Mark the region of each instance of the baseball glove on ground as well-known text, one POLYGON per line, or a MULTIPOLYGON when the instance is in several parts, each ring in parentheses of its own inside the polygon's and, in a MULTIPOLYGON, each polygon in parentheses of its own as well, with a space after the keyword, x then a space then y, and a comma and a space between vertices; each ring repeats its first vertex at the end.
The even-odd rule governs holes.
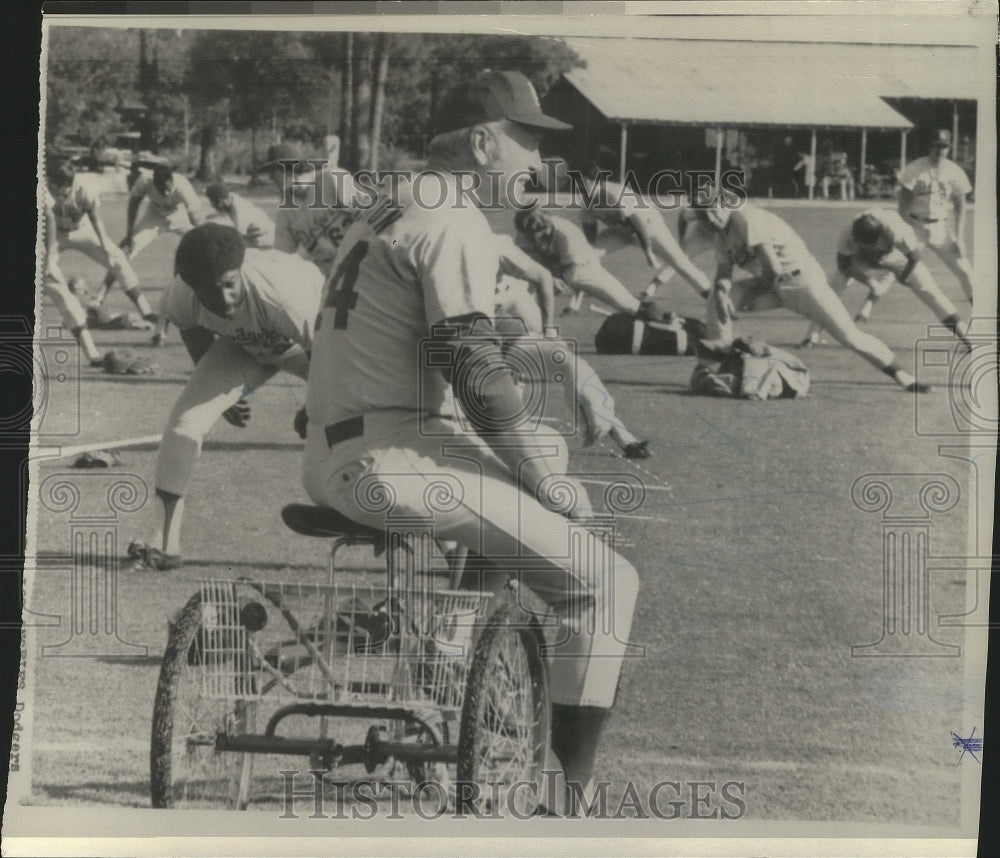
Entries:
POLYGON ((127 350, 111 350, 105 353, 103 367, 105 373, 116 375, 151 375, 157 372, 157 364, 148 358, 135 355, 127 350))

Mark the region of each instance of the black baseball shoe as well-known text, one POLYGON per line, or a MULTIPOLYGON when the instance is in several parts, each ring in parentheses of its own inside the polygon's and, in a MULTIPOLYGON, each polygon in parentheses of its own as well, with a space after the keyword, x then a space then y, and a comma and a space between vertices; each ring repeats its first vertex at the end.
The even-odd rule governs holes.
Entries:
POLYGON ((647 459, 651 458, 653 454, 649 447, 649 440, 644 440, 630 443, 625 446, 622 451, 625 458, 632 459, 647 459))
POLYGON ((933 391, 933 387, 929 384, 913 381, 905 387, 905 391, 909 393, 928 393, 933 391))
POLYGON ((128 546, 127 555, 132 562, 132 571, 168 571, 180 568, 183 564, 182 556, 178 554, 168 554, 159 549, 139 541, 134 541, 128 546))

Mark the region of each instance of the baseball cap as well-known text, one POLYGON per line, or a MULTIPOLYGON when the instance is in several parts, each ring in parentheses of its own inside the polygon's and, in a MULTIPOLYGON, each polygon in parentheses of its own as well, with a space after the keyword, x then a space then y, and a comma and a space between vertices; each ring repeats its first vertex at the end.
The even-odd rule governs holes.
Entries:
POLYGON ((534 88, 528 79, 521 72, 485 70, 474 79, 460 84, 447 93, 442 101, 436 120, 436 132, 440 134, 479 123, 505 119, 538 129, 554 131, 570 130, 572 126, 543 113, 534 88))
POLYGON ((933 146, 938 145, 947 146, 951 146, 952 140, 950 131, 943 129, 937 129, 932 132, 929 142, 929 145, 933 146))
POLYGON ((268 147, 266 161, 257 167, 258 171, 268 170, 274 168, 282 161, 295 161, 301 163, 303 159, 302 154, 298 146, 293 143, 283 142, 268 147))

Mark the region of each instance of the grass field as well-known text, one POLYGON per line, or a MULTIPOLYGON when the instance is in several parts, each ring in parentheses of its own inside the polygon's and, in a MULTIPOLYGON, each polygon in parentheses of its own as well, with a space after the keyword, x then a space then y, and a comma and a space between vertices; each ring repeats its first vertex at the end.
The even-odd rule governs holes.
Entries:
MULTIPOLYGON (((631 638, 646 652, 627 664, 598 767, 616 795, 630 779, 643 792, 658 781, 744 782, 748 819, 890 824, 894 828, 954 829, 959 825, 961 772, 949 731, 968 731, 962 692, 964 658, 852 658, 851 645, 877 641, 882 629, 882 529, 879 517, 852 504, 851 485, 867 473, 942 473, 966 485, 969 467, 938 454, 939 438, 916 434, 914 400, 850 352, 834 344, 802 354, 814 374, 812 394, 804 400, 757 403, 694 397, 686 393, 694 358, 594 356, 593 335, 601 318, 587 311, 559 319, 613 393, 620 415, 639 436, 651 438, 656 457, 636 467, 602 444, 588 449, 571 437, 572 469, 597 481, 610 472, 638 473, 650 488, 643 508, 618 522, 625 553, 641 573, 642 591, 631 638)), ((120 638, 148 648, 148 657, 38 658, 34 652, 32 803, 148 807, 148 740, 152 703, 168 616, 184 603, 202 576, 249 575, 276 580, 314 577, 324 564, 325 544, 287 532, 277 515, 284 502, 306 499, 299 483, 301 445, 290 425, 305 392, 300 381, 283 375, 253 396, 253 420, 244 431, 219 422, 206 445, 187 499, 183 570, 159 575, 125 573, 117 579, 120 638)), ((162 367, 152 378, 114 379, 87 368, 80 372, 80 444, 158 433, 191 368, 179 340, 153 353, 146 333, 96 333, 98 345, 152 352, 162 367)), ((70 574, 64 569, 71 524, 68 514, 38 509, 38 564, 31 607, 38 612, 63 616, 71 603, 70 574)), ((896 288, 878 304, 870 327, 912 368, 915 344, 934 320, 905 288, 896 288)), ((823 264, 831 262, 837 228, 859 205, 773 207, 797 229, 823 264)), ((741 317, 742 330, 785 347, 801 341, 808 323, 784 310, 741 317)), ((968 503, 932 519, 931 550, 936 556, 966 554, 968 503)), ((154 306, 168 280, 176 238, 163 238, 137 260, 137 270, 154 306)), ((966 609, 966 577, 956 572, 931 576, 932 616, 966 609)), ((919 402, 921 420, 946 428, 950 420, 946 368, 933 366, 929 380, 943 385, 919 402)), ((650 276, 639 251, 631 248, 606 262, 636 292, 650 276)), ((151 485, 157 448, 149 445, 124 450, 121 469, 151 485)), ((117 523, 118 551, 151 528, 150 504, 117 523)), ((676 311, 699 313, 695 295, 675 277, 662 296, 676 311)), ((87 500, 106 490, 108 475, 72 471, 87 500)), ((969 311, 957 284, 933 257, 931 267, 964 316, 969 311)), ((123 197, 108 197, 104 212, 112 235, 123 234, 123 197)), ((81 257, 66 255, 63 269, 99 283, 101 272, 81 257)), ((56 645, 68 636, 63 627, 38 630, 39 645, 56 645)), ((961 628, 933 628, 935 639, 961 645, 961 628)), ((68 462, 41 462, 40 480, 64 471, 68 462)), ((132 309, 117 289, 108 306, 132 309)), ((55 309, 46 303, 44 320, 58 325, 55 309)), ((845 296, 852 312, 862 300, 858 292, 845 296)))

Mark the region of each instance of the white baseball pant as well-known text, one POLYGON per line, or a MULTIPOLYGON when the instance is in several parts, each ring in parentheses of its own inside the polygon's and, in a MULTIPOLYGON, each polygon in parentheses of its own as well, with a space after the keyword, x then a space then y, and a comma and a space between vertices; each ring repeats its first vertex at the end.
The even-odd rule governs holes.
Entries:
MULTIPOLYGON (((428 418, 411 411, 393 410, 365 414, 362 435, 327 446, 325 427, 309 423, 302 482, 314 504, 332 507, 355 521, 381 529, 393 517, 424 517, 432 521, 434 538, 454 541, 500 566, 520 571, 522 582, 548 603, 564 622, 551 658, 551 696, 555 704, 612 708, 638 591, 638 576, 632 565, 586 528, 542 507, 536 500, 518 489, 507 467, 479 437, 463 432, 458 422, 442 418, 428 418)), ((541 440, 546 452, 558 461, 560 444, 541 440)))
POLYGON ((160 446, 156 466, 155 484, 157 488, 180 496, 184 495, 206 435, 222 414, 242 397, 260 387, 281 368, 304 379, 308 376, 308 358, 302 347, 294 346, 272 364, 263 364, 228 337, 218 337, 196 365, 187 384, 171 410, 160 446))

